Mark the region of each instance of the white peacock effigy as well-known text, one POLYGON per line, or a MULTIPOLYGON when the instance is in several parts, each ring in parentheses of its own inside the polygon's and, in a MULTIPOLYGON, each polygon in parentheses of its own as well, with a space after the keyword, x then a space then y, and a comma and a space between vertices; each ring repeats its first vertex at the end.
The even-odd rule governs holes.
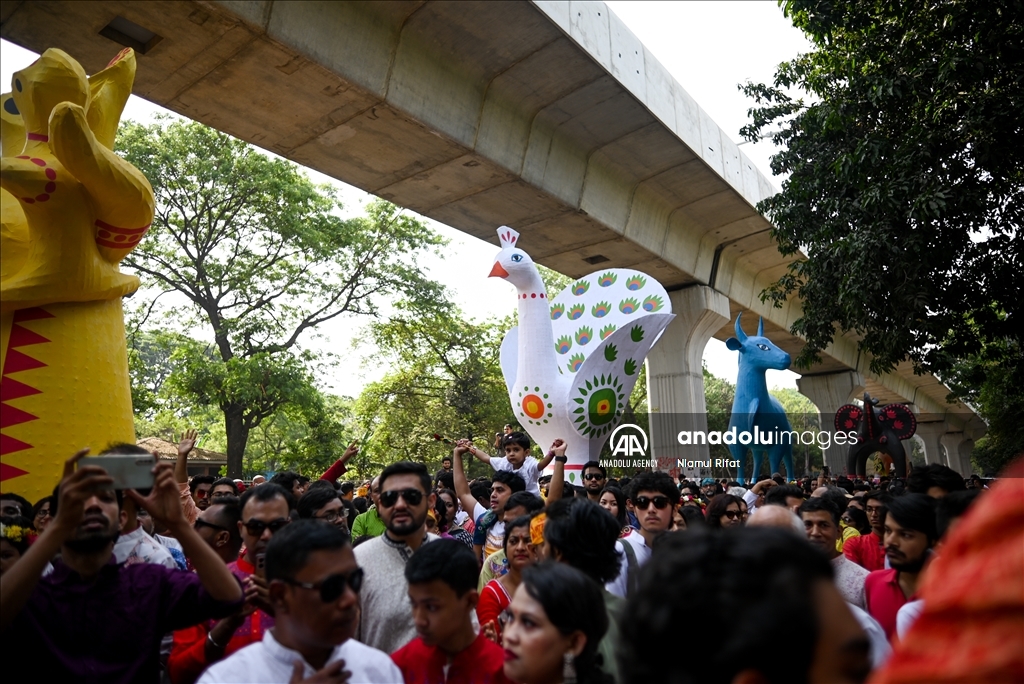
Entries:
POLYGON ((674 317, 668 296, 661 284, 646 274, 630 269, 608 269, 580 278, 552 299, 547 296, 546 288, 533 260, 518 246, 519 232, 504 226, 498 229, 501 247, 489 275, 503 278, 517 288, 519 326, 508 331, 500 347, 500 362, 514 415, 533 440, 544 450, 558 437, 568 442, 566 472, 571 482, 578 482, 582 465, 589 460, 597 460, 607 438, 620 422, 648 352, 674 317))

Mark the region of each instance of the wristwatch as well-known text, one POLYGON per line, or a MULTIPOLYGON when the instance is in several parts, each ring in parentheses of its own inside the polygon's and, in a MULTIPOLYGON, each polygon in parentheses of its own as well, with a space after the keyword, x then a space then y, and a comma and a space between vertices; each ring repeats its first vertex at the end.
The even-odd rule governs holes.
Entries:
POLYGON ((554 460, 561 463, 567 463, 568 459, 566 456, 556 456, 555 455, 554 460))

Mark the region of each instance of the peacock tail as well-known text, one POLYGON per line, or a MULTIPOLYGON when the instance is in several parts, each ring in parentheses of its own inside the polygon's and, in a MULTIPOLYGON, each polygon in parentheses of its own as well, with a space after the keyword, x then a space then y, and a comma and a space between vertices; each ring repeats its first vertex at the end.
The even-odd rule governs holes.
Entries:
POLYGON ((605 340, 621 327, 633 327, 649 314, 671 312, 667 291, 654 278, 632 269, 608 269, 590 274, 578 279, 552 299, 552 331, 559 354, 574 354, 565 366, 571 373, 578 354, 584 360, 604 345, 605 340))

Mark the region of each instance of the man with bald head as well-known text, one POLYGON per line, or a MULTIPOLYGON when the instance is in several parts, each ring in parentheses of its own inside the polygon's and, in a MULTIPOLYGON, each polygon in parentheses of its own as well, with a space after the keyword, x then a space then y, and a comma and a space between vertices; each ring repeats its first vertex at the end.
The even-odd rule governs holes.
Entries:
POLYGON ((796 515, 787 508, 775 505, 770 505, 757 508, 747 521, 746 526, 751 527, 775 527, 788 530, 802 537, 806 536, 804 525, 796 515))

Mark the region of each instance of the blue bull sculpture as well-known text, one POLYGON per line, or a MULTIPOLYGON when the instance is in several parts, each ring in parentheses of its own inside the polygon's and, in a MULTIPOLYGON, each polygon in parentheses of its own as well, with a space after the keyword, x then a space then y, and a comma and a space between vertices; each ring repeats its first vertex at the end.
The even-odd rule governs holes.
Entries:
POLYGON ((728 349, 739 352, 739 368, 729 430, 734 428, 737 435, 750 434, 746 444, 737 441, 728 446, 733 458, 739 462, 737 482, 745 484, 743 468, 748 448, 752 450, 754 458, 752 481, 756 483, 764 455, 768 456, 771 472, 779 472, 780 461, 784 461, 786 477, 793 478, 792 445, 790 438, 780 439, 782 434, 792 430, 781 402, 768 394, 765 375, 767 369, 784 370, 790 368, 791 356, 763 336, 763 317, 759 322, 757 336, 747 336, 741 328, 741 314, 737 314, 735 325, 736 336, 725 341, 728 349))

